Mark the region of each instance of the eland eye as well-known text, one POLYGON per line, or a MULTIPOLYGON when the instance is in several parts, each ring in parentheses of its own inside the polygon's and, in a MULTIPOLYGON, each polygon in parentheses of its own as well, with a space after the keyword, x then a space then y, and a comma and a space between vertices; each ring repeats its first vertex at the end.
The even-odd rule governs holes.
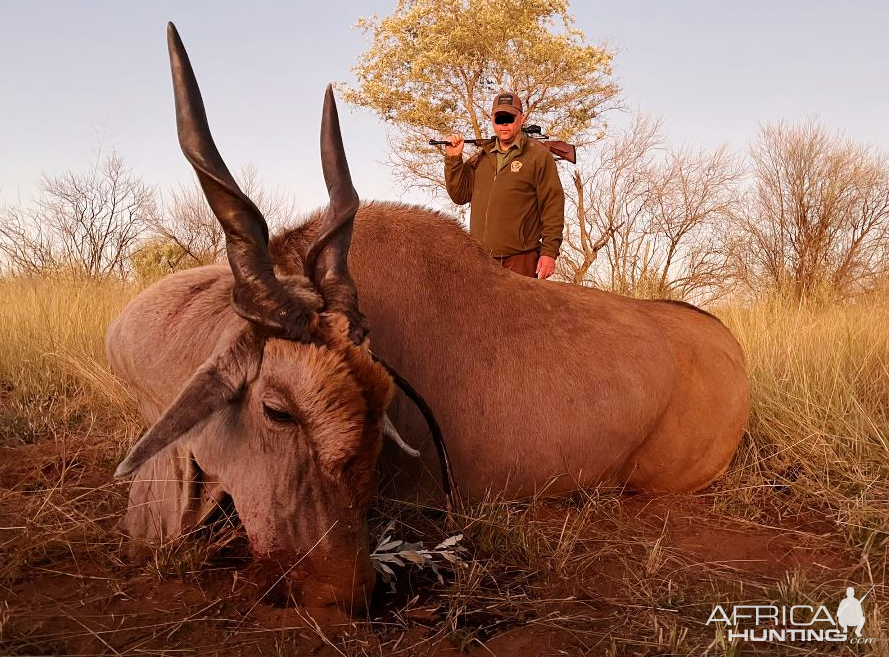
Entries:
POLYGON ((278 423, 294 423, 297 421, 289 412, 277 409, 263 402, 263 409, 266 416, 272 421, 278 423))

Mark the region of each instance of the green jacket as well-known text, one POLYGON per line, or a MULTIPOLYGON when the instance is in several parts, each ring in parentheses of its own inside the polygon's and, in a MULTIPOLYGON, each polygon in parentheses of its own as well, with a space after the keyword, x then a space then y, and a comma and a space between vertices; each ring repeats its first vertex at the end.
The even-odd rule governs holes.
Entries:
POLYGON ((540 254, 557 258, 561 244, 564 222, 564 195, 554 159, 548 149, 522 134, 518 150, 510 150, 501 169, 497 170, 496 141, 482 147, 480 151, 464 162, 461 156, 445 156, 445 178, 448 194, 455 203, 461 205, 471 201, 470 234, 478 240, 486 251, 495 256, 509 256, 540 248, 540 254))

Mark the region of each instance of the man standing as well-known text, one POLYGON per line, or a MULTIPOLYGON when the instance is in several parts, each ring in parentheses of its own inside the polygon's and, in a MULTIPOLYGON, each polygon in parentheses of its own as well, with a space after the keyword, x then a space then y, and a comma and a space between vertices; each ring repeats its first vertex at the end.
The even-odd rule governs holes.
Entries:
POLYGON ((497 138, 466 161, 462 157, 465 139, 460 135, 450 135, 451 145, 445 147, 445 178, 448 194, 455 203, 461 205, 471 201, 470 232, 502 266, 523 275, 545 279, 553 274, 562 239, 564 220, 564 193, 559 179, 555 162, 548 149, 525 136, 521 129, 524 121, 522 104, 516 93, 502 92, 495 97, 491 112, 492 126, 497 138))

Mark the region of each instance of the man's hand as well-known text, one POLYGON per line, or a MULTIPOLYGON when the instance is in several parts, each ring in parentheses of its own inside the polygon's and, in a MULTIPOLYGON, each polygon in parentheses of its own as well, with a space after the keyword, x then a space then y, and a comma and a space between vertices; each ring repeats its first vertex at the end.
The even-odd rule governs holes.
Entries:
POLYGON ((538 260, 536 268, 536 274, 539 279, 548 279, 554 272, 556 263, 554 258, 545 255, 541 255, 538 260))
POLYGON ((445 147, 445 154, 448 156, 461 156, 464 148, 464 139, 462 135, 456 134, 452 134, 448 138, 452 145, 445 147))

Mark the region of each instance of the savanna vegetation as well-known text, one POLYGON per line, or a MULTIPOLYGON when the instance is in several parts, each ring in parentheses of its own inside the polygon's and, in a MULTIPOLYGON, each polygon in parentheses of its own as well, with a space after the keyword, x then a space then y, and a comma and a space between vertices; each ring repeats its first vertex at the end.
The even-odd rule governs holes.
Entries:
MULTIPOLYGON (((339 630, 323 627, 251 587, 245 537, 230 527, 162 548, 146 563, 127 563, 115 525, 126 505, 126 484, 110 479, 116 463, 143 428, 133 401, 106 369, 102 345, 103 329, 139 287, 118 282, 19 277, 3 281, 0 422, 2 460, 0 585, 6 598, 0 610, 0 652, 7 654, 103 654, 112 646, 121 654, 160 654, 173 645, 186 654, 205 654, 222 641, 217 654, 295 654, 311 646, 326 654, 414 653, 418 645, 508 651, 530 633, 565 651, 615 655, 744 654, 723 641, 721 631, 705 623, 715 603, 778 602, 833 605, 849 581, 874 590, 867 635, 886 639, 880 630, 889 550, 889 491, 886 399, 889 394, 889 296, 877 293, 849 304, 800 305, 782 297, 719 309, 745 348, 755 397, 750 430, 729 473, 710 489, 694 496, 627 496, 610 489, 587 490, 568 500, 488 501, 449 521, 443 511, 411 508, 391 500, 378 501, 371 528, 376 538, 392 520, 391 537, 432 546, 461 533, 458 566, 437 557, 442 582, 426 567, 393 565, 395 593, 384 592, 372 616, 339 630)), ((787 653, 824 654, 819 644, 787 653)), ((382 551, 396 554, 413 546, 395 545, 382 551)))
MULTIPOLYGON (((0 654, 414 655, 467 651, 473 654, 714 655, 765 654, 888 654, 886 569, 889 565, 889 288, 885 252, 889 227, 889 165, 885 155, 813 121, 765 125, 746 153, 676 149, 664 140, 659 120, 641 116, 613 131, 604 119, 620 102, 607 45, 593 46, 574 26, 566 2, 420 1, 400 4, 391 17, 361 21, 372 42, 345 96, 392 124, 392 160, 406 186, 441 189, 440 154, 422 141, 446 128, 484 137, 489 96, 506 86, 526 97, 530 122, 582 147, 579 168, 562 171, 569 207, 560 279, 639 297, 682 299, 705 305, 733 330, 746 354, 754 399, 749 431, 728 473, 709 489, 692 496, 627 495, 611 488, 585 490, 565 500, 487 501, 455 516, 380 498, 370 525, 378 559, 396 575, 369 615, 331 628, 251 584, 248 550, 240 529, 228 523, 158 549, 146 562, 127 562, 115 524, 126 507, 127 484, 111 480, 114 466, 144 428, 133 398, 108 371, 102 341, 107 324, 141 288, 171 271, 221 260, 225 239, 195 183, 162 193, 130 170, 119 153, 100 155, 88 170, 49 176, 32 204, 0 208, 0 504, 0 654), (706 623, 716 603, 837 605, 848 585, 867 591, 867 645, 728 643, 722 627, 706 623), (484 34, 489 14, 506 4, 524 18, 508 50, 484 34)), ((256 171, 247 167, 238 180, 275 228, 293 219, 298 199, 264 188, 256 171)))

